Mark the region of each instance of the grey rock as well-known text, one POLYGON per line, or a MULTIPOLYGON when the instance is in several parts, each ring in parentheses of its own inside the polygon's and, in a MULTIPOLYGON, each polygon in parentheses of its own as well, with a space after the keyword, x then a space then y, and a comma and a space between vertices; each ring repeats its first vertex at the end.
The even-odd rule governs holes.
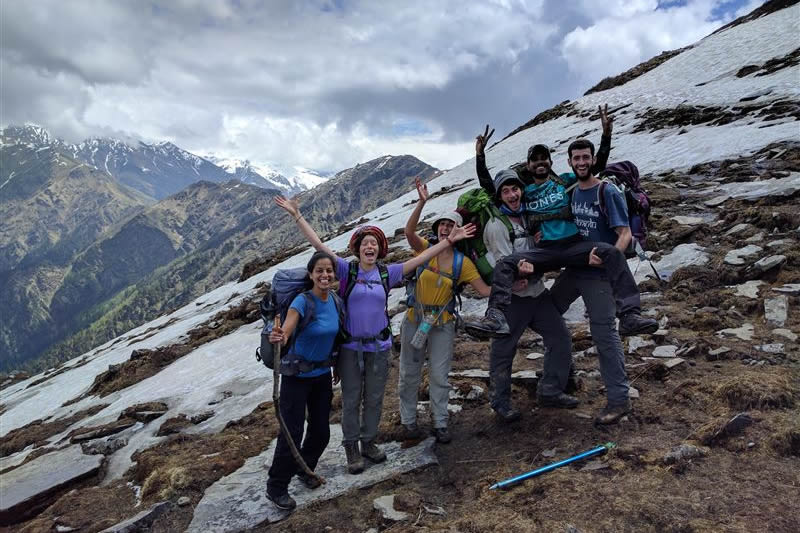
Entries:
POLYGON ((720 195, 704 202, 705 205, 709 207, 714 207, 720 205, 729 199, 731 197, 728 195, 720 195))
MULTIPOLYGON (((275 445, 274 440, 272 445, 258 456, 249 458, 241 468, 219 480, 206 490, 202 499, 195 508, 192 521, 186 531, 193 533, 222 532, 247 530, 265 522, 276 522, 286 517, 289 513, 278 509, 266 499, 265 490, 267 471, 264 467, 271 462, 275 445)), ((315 471, 327 481, 320 487, 311 491, 295 479, 288 489, 300 509, 312 502, 332 499, 352 490, 368 487, 392 477, 438 462, 433 450, 435 441, 432 437, 411 448, 402 449, 400 443, 393 442, 380 446, 389 458, 385 462, 369 466, 362 474, 355 476, 347 473, 344 449, 336 444, 342 440, 341 426, 332 425, 330 444, 323 454, 315 471)))
POLYGON ((91 455, 92 454, 110 455, 128 444, 128 439, 124 438, 111 438, 103 440, 99 440, 92 442, 82 442, 80 443, 83 453, 91 455))
POLYGON ((792 245, 795 241, 791 239, 784 238, 767 243, 767 247, 770 248, 776 248, 785 246, 792 245))
POLYGON ((629 386, 628 390, 628 394, 629 398, 634 399, 638 399, 640 398, 640 394, 639 390, 632 386, 629 386))
POLYGON ((708 351, 709 355, 714 356, 720 355, 731 351, 731 349, 727 347, 723 346, 719 347, 708 351))
POLYGON ((710 448, 683 443, 666 454, 663 458, 663 462, 668 465, 675 464, 684 461, 708 455, 710 448))
POLYGON ((765 315, 765 319, 770 326, 777 327, 783 327, 788 317, 788 304, 789 306, 788 296, 784 295, 779 295, 778 297, 764 300, 765 315))
POLYGON ((640 348, 651 346, 655 344, 652 340, 646 340, 639 336, 632 336, 627 339, 628 347, 628 353, 634 353, 640 348))
POLYGON ((751 244, 741 248, 732 250, 728 252, 723 260, 727 264, 737 266, 745 264, 745 259, 751 257, 759 253, 764 249, 759 246, 751 244))
POLYGON ((773 288, 772 290, 781 293, 795 296, 800 295, 800 283, 789 283, 791 284, 786 284, 780 287, 773 288))
POLYGON ((783 337, 793 342, 798 339, 798 335, 787 329, 777 328, 772 330, 773 334, 783 337))
POLYGON ((756 243, 763 242, 763 241, 765 237, 763 232, 759 232, 754 235, 744 240, 744 242, 749 243, 756 243))
POLYGON ((535 352, 531 352, 533 353, 529 353, 526 357, 526 359, 531 360, 536 360, 544 358, 544 354, 535 352))
POLYGON ((71 438, 71 442, 74 443, 82 442, 103 437, 120 432, 135 425, 137 422, 133 420, 122 420, 122 421, 82 433, 76 435, 71 438))
POLYGON ((177 505, 181 507, 183 507, 190 504, 191 503, 191 499, 190 498, 186 496, 181 496, 177 501, 177 505))
POLYGON ((744 231, 750 227, 750 224, 745 223, 741 223, 736 225, 723 234, 726 236, 729 236, 734 235, 743 231, 744 231))
POLYGON ((76 528, 68 526, 57 524, 55 526, 55 531, 58 533, 69 533, 80 530, 78 529, 80 528, 76 528))
POLYGON ((398 511, 394 509, 394 503, 395 495, 395 494, 382 496, 373 500, 373 508, 379 511, 384 519, 395 521, 407 520, 409 517, 408 513, 398 511))
POLYGON ((754 326, 748 323, 744 323, 741 327, 737 328, 729 328, 718 331, 717 335, 721 337, 735 337, 747 341, 752 340, 754 333, 754 326))
POLYGON ((753 299, 757 298, 761 286, 764 285, 764 282, 760 280, 752 280, 738 285, 732 286, 735 290, 735 295, 749 298, 753 299))
POLYGON ((703 219, 699 217, 685 216, 673 216, 671 219, 682 225, 698 225, 704 223, 703 219))
POLYGON ((732 418, 717 431, 709 437, 705 439, 704 444, 710 444, 737 435, 754 423, 753 419, 746 413, 739 413, 732 418))
POLYGON ((761 259, 753 264, 753 269, 758 272, 765 272, 770 270, 783 264, 786 260, 786 256, 782 255, 774 255, 761 259))
POLYGON ((152 524, 156 519, 173 506, 172 502, 166 501, 157 503, 132 517, 121 522, 102 531, 101 533, 137 533, 149 529, 152 524))
POLYGON ((653 351, 652 356, 659 358, 674 358, 677 351, 679 347, 672 345, 665 345, 663 346, 657 346, 653 351))
POLYGON ((0 487, 2 487, 2 498, 0 498, 0 523, 8 524, 27 519, 41 511, 59 491, 78 481, 97 474, 105 462, 104 455, 84 455, 79 446, 71 446, 63 450, 56 451, 40 457, 0 475, 0 487))
POLYGON ((784 344, 780 343, 771 343, 769 344, 765 344, 754 346, 758 350, 766 353, 777 354, 784 354, 784 344))

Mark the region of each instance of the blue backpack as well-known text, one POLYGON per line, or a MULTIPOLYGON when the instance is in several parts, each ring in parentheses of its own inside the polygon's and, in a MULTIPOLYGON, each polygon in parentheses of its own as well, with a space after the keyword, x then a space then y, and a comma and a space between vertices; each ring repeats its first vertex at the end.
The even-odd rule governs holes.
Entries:
POLYGON ((272 330, 275 316, 280 316, 281 324, 285 323, 287 314, 293 300, 301 293, 305 299, 305 312, 281 353, 280 373, 284 375, 294 375, 311 371, 322 367, 334 365, 338 346, 341 342, 341 334, 344 330, 345 318, 344 305, 335 291, 329 291, 328 296, 333 298, 339 318, 339 335, 329 358, 324 361, 307 361, 293 351, 297 336, 316 318, 316 303, 310 292, 311 284, 305 268, 299 268, 278 270, 273 278, 271 287, 260 303, 260 310, 264 325, 262 330, 260 347, 256 349, 256 359, 270 369, 274 368, 274 345, 268 340, 272 330))

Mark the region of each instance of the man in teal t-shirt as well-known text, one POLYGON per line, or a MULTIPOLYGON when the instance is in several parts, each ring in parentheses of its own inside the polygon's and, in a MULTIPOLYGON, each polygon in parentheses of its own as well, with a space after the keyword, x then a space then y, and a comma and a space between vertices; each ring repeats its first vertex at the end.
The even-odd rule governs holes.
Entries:
MULTIPOLYGON (((496 264, 493 275, 492 289, 485 317, 467 322, 467 330, 477 335, 494 337, 508 335, 510 330, 504 313, 511 302, 513 280, 519 276, 518 264, 523 261, 533 264, 535 272, 540 273, 568 267, 580 267, 589 265, 591 256, 603 267, 618 303, 621 323, 620 329, 627 335, 654 332, 658 327, 656 321, 642 317, 639 291, 622 252, 609 243, 585 241, 579 231, 572 214, 570 192, 577 180, 574 174, 554 175, 551 170, 552 163, 549 150, 545 145, 533 145, 528 152, 528 168, 533 167, 534 183, 526 186, 524 199, 528 231, 539 238, 536 247, 528 251, 511 254, 496 264)), ((591 142, 581 139, 571 144, 568 150, 570 157, 575 143, 586 143, 591 146, 592 160, 594 160, 594 147, 591 142)))

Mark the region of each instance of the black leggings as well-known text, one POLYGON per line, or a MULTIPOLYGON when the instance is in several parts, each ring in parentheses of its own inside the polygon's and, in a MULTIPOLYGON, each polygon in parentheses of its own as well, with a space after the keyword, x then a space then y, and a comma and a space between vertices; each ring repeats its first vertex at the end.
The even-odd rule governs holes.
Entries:
MULTIPOLYGON (((333 394, 331 373, 309 378, 290 376, 282 376, 280 386, 280 410, 295 444, 308 467, 313 470, 317 464, 330 439, 329 418, 333 394), (303 434, 306 411, 308 411, 308 429, 303 441, 303 434)), ((268 474, 267 489, 270 494, 276 496, 286 492, 292 477, 300 470, 293 457, 282 431, 278 438, 273 460, 268 474)))

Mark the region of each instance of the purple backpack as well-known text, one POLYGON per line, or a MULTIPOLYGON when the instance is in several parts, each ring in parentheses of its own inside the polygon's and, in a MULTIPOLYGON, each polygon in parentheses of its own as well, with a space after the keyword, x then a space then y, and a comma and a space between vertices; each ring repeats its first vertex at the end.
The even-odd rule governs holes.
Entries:
POLYGON ((642 188, 638 168, 631 161, 621 161, 607 166, 599 175, 603 180, 598 192, 598 200, 601 212, 607 216, 604 200, 604 187, 609 182, 614 183, 624 194, 626 201, 630 228, 634 239, 638 242, 642 249, 646 249, 647 227, 651 208, 649 196, 642 188))

